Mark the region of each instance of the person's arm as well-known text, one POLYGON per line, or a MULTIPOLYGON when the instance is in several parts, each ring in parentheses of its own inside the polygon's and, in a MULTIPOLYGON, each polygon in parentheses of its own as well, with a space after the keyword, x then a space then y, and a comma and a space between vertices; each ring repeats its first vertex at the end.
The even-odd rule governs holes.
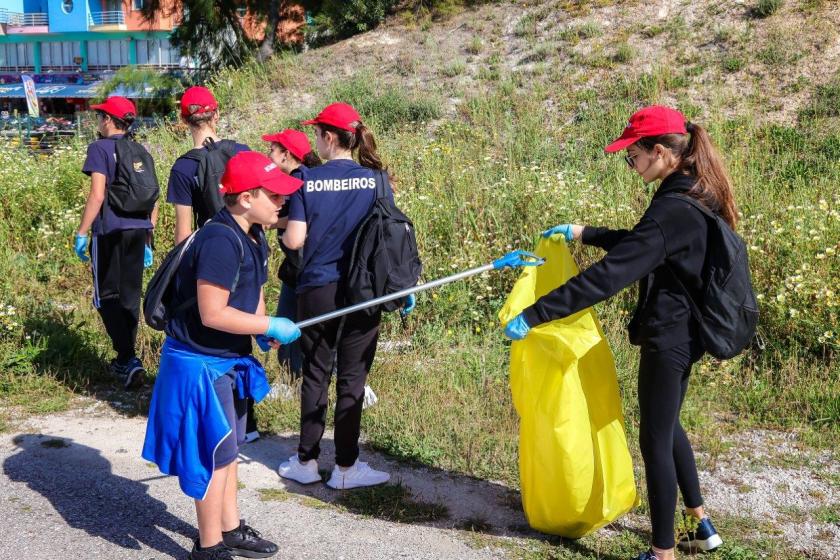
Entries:
POLYGON ((537 300, 537 302, 523 311, 523 316, 531 328, 543 323, 569 316, 608 298, 647 275, 663 263, 666 255, 664 237, 657 223, 648 218, 644 218, 629 232, 600 260, 559 287, 537 300))
POLYGON ((175 246, 188 237, 192 232, 193 217, 192 212, 192 207, 180 204, 175 204, 175 217, 176 221, 175 228, 175 246))
POLYGON ((579 237, 582 243, 586 245, 596 246, 605 250, 609 251, 613 248, 628 235, 632 231, 623 229, 615 230, 603 227, 584 226, 582 232, 579 237))
POLYGON ((306 222, 293 220, 289 219, 287 226, 282 238, 282 242, 288 249, 297 250, 303 247, 306 238, 307 230, 307 226, 306 222))
POLYGON ((91 175, 91 187, 81 219, 79 227, 77 231, 79 235, 87 235, 96 217, 100 212, 105 199, 106 185, 106 175, 94 171, 91 175))
POLYGON ((266 308, 264 296, 264 289, 261 288, 258 306, 255 314, 257 315, 266 316, 266 308))
POLYGON ((153 242, 154 230, 156 226, 158 220, 159 212, 159 206, 157 202, 156 202, 150 216, 150 221, 152 225, 152 229, 148 230, 146 243, 149 247, 153 247, 153 242))
POLYGON ((197 280, 197 296, 199 312, 202 323, 206 327, 234 334, 253 335, 265 333, 269 327, 269 317, 262 315, 243 312, 228 305, 230 291, 222 286, 203 280, 197 280))

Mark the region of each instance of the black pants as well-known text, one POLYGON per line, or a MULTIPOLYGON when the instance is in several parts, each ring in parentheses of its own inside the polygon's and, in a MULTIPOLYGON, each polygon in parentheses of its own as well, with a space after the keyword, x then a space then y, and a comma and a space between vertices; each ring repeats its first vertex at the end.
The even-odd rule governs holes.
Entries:
POLYGON ((689 441, 680 423, 679 414, 686 393, 691 367, 702 355, 703 351, 698 343, 688 343, 661 351, 642 348, 639 370, 638 391, 640 410, 640 447, 645 466, 652 530, 652 542, 655 547, 665 549, 674 547, 674 516, 678 486, 686 507, 693 508, 701 506, 703 502, 700 490, 694 454, 689 441))
POLYGON ((136 356, 135 349, 137 331, 139 320, 143 273, 144 249, 147 236, 146 230, 135 229, 94 236, 90 249, 94 284, 94 304, 102 319, 107 333, 117 354, 117 362, 124 363, 136 356))
MULTIPOLYGON (((336 464, 345 467, 353 465, 358 457, 361 414, 366 380, 374 358, 379 331, 380 312, 370 315, 362 311, 341 318, 303 328, 300 340, 303 353, 303 379, 301 391, 301 432, 298 453, 302 461, 319 458, 320 443, 325 427, 329 388, 334 359, 336 361, 336 385, 335 430, 336 464)), ((298 320, 304 320, 345 306, 344 291, 335 284, 329 284, 298 295, 298 320)))

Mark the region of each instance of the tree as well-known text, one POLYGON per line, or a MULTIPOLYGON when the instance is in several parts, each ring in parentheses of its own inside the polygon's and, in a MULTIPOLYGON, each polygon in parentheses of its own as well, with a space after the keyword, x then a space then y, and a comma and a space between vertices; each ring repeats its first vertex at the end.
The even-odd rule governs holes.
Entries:
MULTIPOLYGON (((247 13, 256 18, 267 18, 269 12, 278 2, 261 0, 184 0, 180 3, 169 0, 150 0, 145 2, 142 11, 147 21, 151 21, 158 15, 170 16, 175 15, 181 20, 170 37, 171 44, 185 56, 195 59, 201 69, 207 71, 213 71, 226 66, 239 66, 252 56, 257 45, 247 34, 243 22, 243 16, 247 13)), ((266 39, 271 35, 273 41, 273 34, 266 33, 266 39)))

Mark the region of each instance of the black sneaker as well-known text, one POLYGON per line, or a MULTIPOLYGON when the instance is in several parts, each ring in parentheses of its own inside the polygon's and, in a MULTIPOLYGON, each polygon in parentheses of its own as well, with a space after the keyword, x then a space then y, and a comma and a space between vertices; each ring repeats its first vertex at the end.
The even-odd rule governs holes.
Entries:
POLYGON ((141 361, 136 356, 127 362, 124 367, 125 376, 124 381, 124 388, 127 390, 134 390, 142 386, 146 373, 141 361))
POLYGON ((221 542, 211 547, 204 548, 200 548, 198 540, 194 541, 194 546, 187 560, 233 560, 233 557, 229 548, 225 546, 223 542, 221 542))
POLYGON ((686 536, 682 538, 678 544, 679 548, 685 551, 694 552, 699 551, 710 552, 721 546, 723 542, 712 523, 710 518, 706 517, 699 521, 695 529, 687 532, 686 536))
POLYGON ((277 545, 261 537, 260 533, 251 527, 245 524, 245 520, 241 520, 238 528, 227 532, 223 532, 223 542, 228 548, 233 555, 249 558, 267 558, 275 555, 278 551, 277 545))

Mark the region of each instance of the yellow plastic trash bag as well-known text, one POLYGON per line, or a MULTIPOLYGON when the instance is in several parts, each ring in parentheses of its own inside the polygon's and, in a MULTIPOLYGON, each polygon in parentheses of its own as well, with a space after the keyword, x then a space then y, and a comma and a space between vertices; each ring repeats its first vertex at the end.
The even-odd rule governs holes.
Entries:
MULTIPOLYGON (((593 309, 588 309, 572 316, 532 328, 526 338, 512 343, 510 359, 510 383, 514 405, 520 417, 519 462, 523 508, 530 525, 540 531, 572 538, 582 537, 615 520, 636 505, 637 497, 632 464, 624 431, 624 423, 613 357, 593 309)), ((542 296, 579 272, 565 244, 542 238, 534 252, 547 260, 543 266, 525 268, 499 314, 503 326, 542 296)))

